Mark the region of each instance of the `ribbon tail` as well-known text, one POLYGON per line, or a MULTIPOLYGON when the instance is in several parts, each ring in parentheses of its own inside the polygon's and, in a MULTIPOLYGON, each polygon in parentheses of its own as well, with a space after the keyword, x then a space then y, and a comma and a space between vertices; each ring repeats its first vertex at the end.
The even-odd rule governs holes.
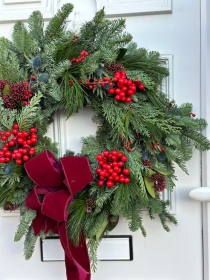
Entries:
POLYGON ((66 223, 64 222, 60 223, 59 227, 60 239, 62 246, 65 252, 65 260, 66 270, 67 280, 90 280, 90 263, 88 255, 88 253, 86 245, 84 238, 82 238, 81 243, 78 248, 73 245, 69 243, 67 235, 66 227, 66 223))

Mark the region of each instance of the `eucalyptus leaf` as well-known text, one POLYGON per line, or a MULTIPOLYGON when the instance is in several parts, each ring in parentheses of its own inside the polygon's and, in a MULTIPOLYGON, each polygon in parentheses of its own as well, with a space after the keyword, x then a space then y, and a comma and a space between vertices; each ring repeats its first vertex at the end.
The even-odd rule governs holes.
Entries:
POLYGON ((105 218, 104 222, 103 222, 101 227, 96 234, 96 241, 98 241, 105 230, 108 224, 109 223, 108 218, 105 218))
POLYGON ((155 193, 154 186, 153 188, 154 183, 150 182, 148 177, 144 177, 145 187, 146 185, 147 190, 152 197, 155 198, 155 193))
POLYGON ((155 167, 153 167, 153 171, 154 170, 161 174, 166 175, 171 175, 172 173, 172 172, 164 170, 159 169, 155 167))

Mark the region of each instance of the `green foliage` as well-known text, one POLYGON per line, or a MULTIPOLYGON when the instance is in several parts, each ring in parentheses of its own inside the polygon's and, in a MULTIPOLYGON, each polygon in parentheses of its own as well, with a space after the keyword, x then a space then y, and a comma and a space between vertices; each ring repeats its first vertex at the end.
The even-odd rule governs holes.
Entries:
POLYGON ((64 31, 66 26, 67 19, 69 15, 72 11, 73 9, 73 5, 69 3, 66 4, 62 6, 62 7, 57 13, 50 21, 45 31, 45 43, 48 43, 54 39, 55 39, 59 38, 64 31))
POLYGON ((42 95, 41 93, 37 93, 31 100, 30 106, 23 107, 23 108, 19 114, 16 118, 17 122, 19 126, 20 130, 24 131, 25 130, 29 130, 29 128, 33 126, 42 116, 40 112, 40 109, 39 104, 42 97, 42 95))
POLYGON ((28 20, 28 25, 30 33, 30 34, 38 43, 40 47, 43 47, 44 32, 43 27, 44 29, 44 21, 42 15, 40 11, 34 11, 30 16, 28 20))
POLYGON ((26 260, 30 259, 34 251, 36 242, 38 237, 34 235, 33 227, 31 226, 30 226, 27 232, 24 243, 24 255, 26 260))
POLYGON ((0 80, 6 80, 10 82, 10 83, 14 83, 18 81, 19 79, 19 61, 18 61, 16 53, 11 50, 11 42, 5 38, 3 37, 1 38, 0 39, 0 47, 1 51, 0 60, 0 80))
POLYGON ((28 231, 30 226, 32 222, 36 216, 36 212, 32 210, 26 208, 26 210, 24 214, 21 218, 20 224, 18 226, 14 239, 16 242, 20 240, 28 231))

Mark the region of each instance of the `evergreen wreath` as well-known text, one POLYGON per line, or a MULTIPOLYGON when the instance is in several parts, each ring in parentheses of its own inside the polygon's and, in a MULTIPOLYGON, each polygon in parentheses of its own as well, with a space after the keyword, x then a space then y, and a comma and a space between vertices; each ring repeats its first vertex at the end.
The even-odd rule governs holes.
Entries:
MULTIPOLYGON (((204 119, 196 118, 190 102, 179 106, 161 91, 162 80, 169 75, 158 52, 149 52, 143 48, 138 48, 131 35, 125 32, 125 19, 106 20, 104 10, 98 11, 92 21, 83 24, 78 34, 66 29, 67 18, 72 11, 73 5, 69 3, 64 5, 50 21, 44 31, 44 19, 39 11, 33 12, 29 18, 27 28, 21 20, 15 23, 11 41, 5 38, 0 38, 0 176, 0 206, 10 211, 23 206, 25 211, 15 235, 15 242, 25 236, 24 253, 26 260, 31 257, 38 236, 43 238, 52 234, 52 230, 47 231, 41 230, 36 236, 33 230, 33 222, 37 215, 37 211, 28 208, 25 202, 35 185, 24 167, 43 152, 50 151, 59 161, 57 144, 45 135, 56 111, 61 109, 65 111, 68 118, 86 106, 94 112, 93 120, 98 126, 96 134, 82 139, 83 145, 81 153, 76 155, 69 149, 63 157, 88 157, 95 178, 79 192, 74 195, 74 199, 68 204, 68 216, 66 228, 69 242, 79 247, 82 237, 81 230, 88 241, 88 248, 93 270, 96 268, 96 251, 102 237, 116 226, 120 216, 125 218, 131 231, 141 230, 143 235, 147 235, 142 223, 143 211, 147 210, 151 220, 158 215, 165 230, 169 231, 167 221, 177 224, 176 218, 168 212, 169 202, 161 199, 161 192, 165 189, 172 191, 175 186, 174 162, 187 174, 186 162, 192 157, 193 148, 203 151, 210 149, 210 143, 200 132, 208 126, 204 119)), ((39 194, 39 200, 43 201, 43 196, 39 194)))

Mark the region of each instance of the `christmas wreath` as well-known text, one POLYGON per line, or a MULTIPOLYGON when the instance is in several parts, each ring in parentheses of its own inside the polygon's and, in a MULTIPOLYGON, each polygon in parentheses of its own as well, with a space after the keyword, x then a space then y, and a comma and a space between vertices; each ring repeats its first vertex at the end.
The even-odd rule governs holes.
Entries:
POLYGON ((165 189, 172 191, 175 186, 174 162, 187 174, 186 163, 192 156, 194 147, 201 151, 210 149, 210 142, 200 133, 207 125, 206 120, 195 117, 190 102, 179 106, 161 91, 162 80, 169 75, 158 52, 149 52, 143 48, 138 48, 132 40, 132 36, 126 32, 124 19, 106 20, 104 10, 97 12, 93 20, 84 24, 76 34, 66 28, 67 19, 74 6, 69 3, 64 5, 50 21, 45 30, 42 14, 38 11, 33 12, 29 18, 27 28, 21 20, 15 23, 11 41, 5 38, 0 38, 0 178, 0 206, 11 211, 18 207, 25 209, 15 236, 15 242, 25 236, 24 253, 26 259, 31 257, 38 236, 43 238, 55 233, 59 234, 65 255, 68 279, 89 279, 90 271, 85 239, 86 237, 89 255, 94 269, 96 264, 96 251, 101 238, 116 226, 120 216, 125 218, 131 231, 141 230, 145 237, 146 233, 142 223, 143 211, 147 210, 152 220, 158 215, 165 230, 169 231, 166 221, 177 223, 176 219, 168 211, 169 202, 162 200, 161 192, 165 189), (59 160, 58 155, 57 144, 45 135, 53 118, 53 114, 58 110, 65 110, 67 118, 85 107, 93 111, 93 121, 98 124, 96 134, 82 139, 83 145, 80 155, 68 150, 59 160))

